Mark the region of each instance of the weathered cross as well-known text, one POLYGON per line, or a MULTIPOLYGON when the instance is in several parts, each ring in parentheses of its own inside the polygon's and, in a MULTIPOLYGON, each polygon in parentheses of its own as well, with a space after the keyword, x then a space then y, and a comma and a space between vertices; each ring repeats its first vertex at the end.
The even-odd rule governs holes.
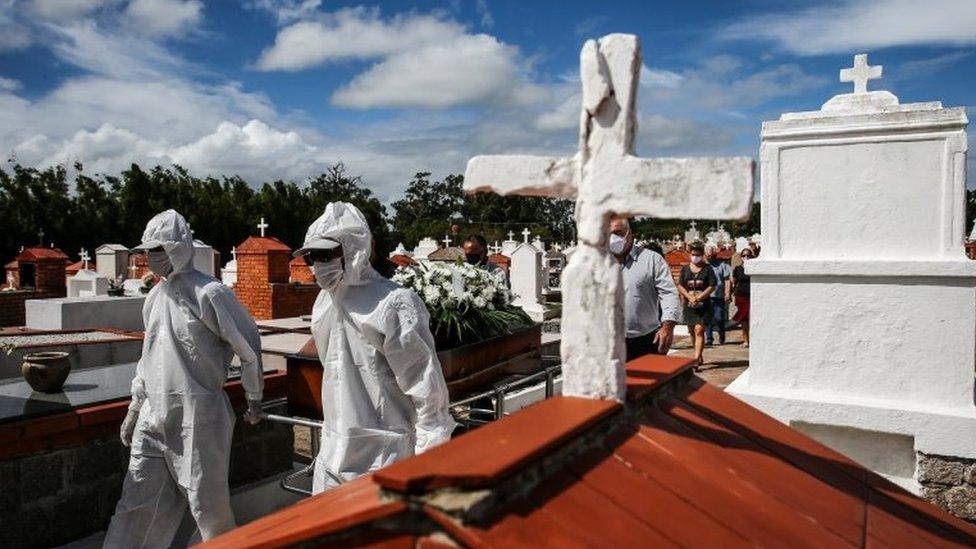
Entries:
POLYGON ((450 247, 451 241, 450 237, 446 234, 444 238, 441 242, 444 244, 445 249, 450 247))
MULTIPOLYGON (((522 234, 523 238, 523 243, 528 243, 529 241, 529 236, 532 234, 526 226, 521 234, 522 234)), ((483 158, 481 157, 475 157, 475 159, 478 158, 483 158)), ((469 170, 470 168, 470 163, 469 165, 469 170)), ((474 160, 473 158, 472 161, 474 160)))
POLYGON ((85 248, 80 249, 80 258, 83 262, 83 269, 88 271, 88 261, 91 259, 90 256, 85 248))
POLYGON ((748 215, 753 193, 753 161, 749 158, 642 158, 634 156, 637 111, 635 106, 639 74, 642 65, 638 38, 632 35, 614 34, 585 42, 581 52, 582 109, 580 123, 579 152, 568 158, 513 155, 474 157, 469 161, 465 175, 466 192, 490 191, 506 194, 576 198, 575 215, 580 243, 564 271, 562 325, 563 393, 568 395, 623 400, 626 391, 623 316, 623 292, 619 265, 606 250, 608 218, 612 215, 646 215, 665 218, 714 218, 745 219, 748 215))
POLYGON ((869 80, 881 78, 882 74, 883 66, 868 66, 867 54, 858 54, 854 56, 854 63, 853 67, 840 70, 840 82, 853 82, 854 86, 854 94, 860 94, 867 93, 867 84, 869 80))
POLYGON ((257 228, 259 228, 261 237, 265 237, 265 231, 269 226, 265 221, 265 217, 262 217, 259 224, 258 223, 257 228))
POLYGON ((511 241, 513 240, 514 236, 514 232, 510 230, 508 233, 508 240, 511 241))
POLYGON ((236 264, 236 247, 232 247, 232 251, 231 252, 232 256, 232 260, 235 261, 235 266, 236 264))

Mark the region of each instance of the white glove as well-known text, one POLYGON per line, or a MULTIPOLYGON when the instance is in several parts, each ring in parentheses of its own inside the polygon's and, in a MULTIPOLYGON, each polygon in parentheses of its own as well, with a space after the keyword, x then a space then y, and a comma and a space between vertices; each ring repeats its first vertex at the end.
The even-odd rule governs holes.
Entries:
POLYGON ((120 434, 121 443, 126 447, 130 447, 133 436, 137 423, 139 414, 139 410, 130 408, 121 425, 120 434))
POLYGON ((254 425, 260 422, 263 417, 262 403, 258 401, 247 400, 247 409, 244 414, 244 419, 249 425, 254 425))

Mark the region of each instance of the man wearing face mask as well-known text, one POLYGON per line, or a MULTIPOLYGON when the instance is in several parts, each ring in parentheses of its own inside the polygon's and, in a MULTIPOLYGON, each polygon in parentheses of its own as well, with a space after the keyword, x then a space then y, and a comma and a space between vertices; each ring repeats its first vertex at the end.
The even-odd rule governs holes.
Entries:
POLYGON ((476 234, 468 237, 463 244, 463 248, 465 255, 465 262, 471 265, 479 266, 490 272, 498 272, 500 267, 488 261, 488 247, 487 240, 481 234, 476 234))
POLYGON ((131 403, 120 432, 122 443, 131 448, 128 471, 117 507, 106 534, 104 547, 169 547, 188 505, 204 541, 235 527, 228 487, 229 462, 234 415, 224 387, 231 358, 237 354, 241 363, 241 379, 248 404, 244 419, 253 425, 260 420, 263 385, 260 336, 253 320, 230 289, 214 278, 192 268, 193 242, 187 221, 175 210, 167 210, 150 219, 138 249, 147 250, 149 267, 162 280, 148 293, 143 309, 145 333, 142 353, 132 385, 131 403))
POLYGON ((666 354, 672 344, 674 326, 680 319, 678 293, 668 265, 660 254, 635 244, 627 217, 614 216, 610 220, 608 249, 620 264, 624 286, 626 341, 626 357, 628 361, 649 354, 666 354))
POLYGON ((335 201, 327 206, 324 214, 309 226, 303 247, 294 254, 304 255, 322 289, 313 307, 312 333, 323 368, 322 392, 323 418, 320 453, 315 460, 313 492, 318 493, 448 440, 456 424, 449 412, 448 392, 429 327, 429 315, 423 303, 415 293, 379 275, 370 265, 371 234, 363 214, 351 204, 335 201))

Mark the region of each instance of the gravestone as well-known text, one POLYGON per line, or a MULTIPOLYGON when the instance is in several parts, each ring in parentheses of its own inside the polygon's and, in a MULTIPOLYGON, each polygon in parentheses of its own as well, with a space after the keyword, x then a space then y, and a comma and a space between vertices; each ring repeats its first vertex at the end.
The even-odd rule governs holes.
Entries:
POLYGON ((232 288, 237 282, 237 276, 238 272, 236 247, 233 247, 231 251, 232 256, 232 260, 227 263, 221 270, 221 281, 227 286, 232 288))
POLYGON ((67 279, 67 297, 85 297, 104 296, 108 295, 109 279, 100 276, 94 271, 87 269, 80 269, 78 273, 67 279))
POLYGON ((432 238, 424 237, 413 250, 413 258, 416 260, 426 260, 430 254, 439 249, 438 243, 432 238))
POLYGON ((976 458, 976 407, 973 400, 976 339, 976 264, 964 256, 967 119, 963 108, 943 108, 940 102, 901 104, 891 92, 865 91, 864 79, 880 76, 881 67, 866 67, 866 58, 858 55, 854 70, 841 73, 855 80, 855 93, 834 96, 819 111, 783 114, 779 120, 762 124, 762 255, 746 263, 751 279, 751 366, 727 390, 786 423, 803 430, 915 492, 928 474, 920 457, 939 459, 976 458))
POLYGON ((544 285, 542 253, 531 244, 522 242, 515 250, 512 255, 510 275, 511 292, 515 295, 513 304, 521 308, 535 321, 541 321, 545 319, 547 309, 544 304, 542 296, 544 285))
POLYGON ((215 255, 212 247, 199 240, 193 240, 193 264, 194 268, 209 276, 215 276, 217 271, 215 261, 215 255))
POLYGON ((518 246, 518 242, 514 240, 514 234, 511 230, 508 233, 508 239, 502 242, 502 245, 500 253, 510 258, 518 246))
POLYGON ((96 271, 99 276, 106 278, 110 280, 115 280, 120 277, 124 279, 127 275, 127 268, 129 260, 129 249, 120 244, 104 244, 96 249, 96 271))
POLYGON ((682 218, 745 219, 750 209, 753 184, 753 164, 750 158, 642 158, 634 156, 634 137, 636 133, 636 94, 642 64, 638 39, 634 35, 614 34, 584 43, 580 59, 582 93, 579 150, 573 157, 538 157, 521 155, 479 156, 469 160, 463 185, 468 192, 489 191, 504 194, 576 198, 575 216, 578 232, 577 250, 573 253, 562 279, 563 298, 561 351, 564 377, 563 394, 576 396, 622 400, 626 392, 623 317, 623 291, 619 264, 607 253, 607 222, 611 214, 682 218))
POLYGON ((687 243, 692 243, 701 240, 701 236, 699 231, 697 228, 697 223, 694 221, 692 221, 690 227, 684 234, 684 241, 687 243))
POLYGON ((740 252, 748 247, 749 242, 747 238, 743 237, 737 237, 735 240, 735 251, 740 252))

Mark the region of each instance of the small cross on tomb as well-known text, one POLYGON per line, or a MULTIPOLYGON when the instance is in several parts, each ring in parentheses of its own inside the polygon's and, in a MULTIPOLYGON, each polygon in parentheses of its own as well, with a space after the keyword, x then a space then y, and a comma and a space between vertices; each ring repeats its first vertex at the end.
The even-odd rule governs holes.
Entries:
POLYGON ((89 268, 88 263, 91 258, 86 249, 82 248, 80 252, 80 258, 83 263, 83 269, 86 270, 89 268))
POLYGON ((236 247, 232 247, 231 253, 232 255, 232 260, 236 262, 236 247))
POLYGON ((38 232, 39 244, 39 246, 43 247, 44 243, 44 232, 42 227, 38 232))
POLYGON ((636 102, 639 75, 642 64, 638 39, 634 35, 612 34, 598 40, 588 40, 581 50, 580 69, 582 88, 579 151, 572 157, 542 157, 522 155, 476 156, 467 164, 464 185, 467 192, 494 192, 505 195, 547 196, 576 199, 575 217, 580 241, 563 274, 562 343, 564 395, 623 400, 626 391, 623 316, 623 288, 619 263, 607 252, 608 220, 611 215, 646 215, 662 218, 746 219, 751 205, 754 180, 752 159, 745 157, 722 158, 642 158, 634 155, 637 113, 636 102))
POLYGON ((840 70, 840 82, 854 82, 854 94, 862 94, 867 93, 867 84, 869 80, 881 78, 882 74, 883 66, 868 66, 867 54, 858 54, 854 56, 854 66, 840 70))
POLYGON ((265 218, 263 217, 262 217, 259 224, 255 227, 259 228, 261 237, 265 237, 265 232, 269 225, 265 222, 265 218))
POLYGON ((137 265, 133 262, 128 269, 130 272, 130 278, 135 279, 136 277, 136 273, 138 269, 137 265))
POLYGON ((510 230, 508 233, 508 239, 509 241, 513 241, 515 234, 514 232, 510 230))
MULTIPOLYGON (((531 233, 528 228, 526 228, 522 231, 523 241, 525 244, 529 243, 529 237, 531 233)), ((477 158, 479 157, 474 157, 477 158)))
POLYGON ((446 234, 444 238, 441 242, 444 244, 445 249, 450 247, 451 241, 450 237, 446 234))

